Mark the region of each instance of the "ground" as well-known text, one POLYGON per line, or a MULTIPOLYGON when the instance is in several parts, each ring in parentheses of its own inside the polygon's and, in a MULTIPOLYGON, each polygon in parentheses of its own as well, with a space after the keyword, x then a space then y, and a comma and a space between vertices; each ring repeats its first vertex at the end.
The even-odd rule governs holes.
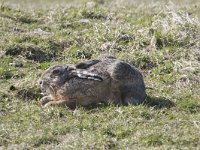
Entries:
POLYGON ((56 1, 50 0, 8 0, 4 1, 0 0, 0 7, 0 149, 117 149, 200 149, 200 143, 200 29, 200 2, 196 0, 181 1, 177 0, 167 1, 144 1, 118 0, 114 1, 96 0, 92 1, 84 0, 60 0, 56 1), (38 104, 41 94, 36 82, 43 71, 54 64, 67 63, 76 63, 83 60, 97 58, 100 54, 111 54, 137 67, 143 73, 148 95, 146 102, 138 106, 123 106, 101 105, 97 107, 88 109, 80 107, 73 111, 65 107, 51 107, 43 109, 38 104))

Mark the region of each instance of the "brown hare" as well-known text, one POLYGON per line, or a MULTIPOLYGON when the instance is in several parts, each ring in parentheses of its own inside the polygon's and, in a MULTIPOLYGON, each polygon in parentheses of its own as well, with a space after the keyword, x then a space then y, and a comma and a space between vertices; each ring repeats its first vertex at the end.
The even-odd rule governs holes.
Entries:
POLYGON ((39 80, 41 90, 48 94, 48 96, 44 96, 40 101, 40 104, 45 107, 51 105, 64 104, 71 108, 74 108, 78 105, 85 106, 89 106, 93 104, 97 104, 100 102, 110 103, 118 105, 119 104, 125 105, 132 104, 139 104, 145 100, 146 96, 145 87, 142 74, 133 66, 123 61, 118 60, 112 56, 104 56, 96 60, 91 60, 79 63, 75 65, 71 64, 58 65, 51 67, 45 71, 39 80))

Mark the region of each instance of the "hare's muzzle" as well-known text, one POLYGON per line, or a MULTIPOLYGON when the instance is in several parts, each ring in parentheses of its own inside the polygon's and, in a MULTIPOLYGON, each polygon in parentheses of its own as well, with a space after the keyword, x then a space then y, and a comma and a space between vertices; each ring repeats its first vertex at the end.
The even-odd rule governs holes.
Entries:
POLYGON ((44 82, 43 80, 39 80, 38 83, 39 86, 41 90, 41 93, 39 94, 44 95, 46 91, 45 89, 44 82))
POLYGON ((39 79, 38 84, 41 88, 43 84, 43 82, 44 81, 40 80, 39 79))
POLYGON ((39 85, 42 85, 43 83, 43 81, 39 81, 39 85))
POLYGON ((44 81, 43 80, 39 80, 38 83, 39 88, 40 86, 41 91, 44 91, 44 81))

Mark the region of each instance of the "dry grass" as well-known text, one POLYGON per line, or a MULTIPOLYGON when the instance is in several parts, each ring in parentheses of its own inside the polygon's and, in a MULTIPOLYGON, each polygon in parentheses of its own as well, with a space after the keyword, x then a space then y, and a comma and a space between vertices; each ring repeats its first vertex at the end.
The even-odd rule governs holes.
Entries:
POLYGON ((40 0, 34 1, 19 1, 8 0, 0 3, 0 121, 0 149, 117 149, 198 149, 200 145, 200 122, 199 118, 200 108, 200 83, 200 13, 200 4, 199 0, 179 1, 149 1, 113 0, 107 1, 101 0, 89 1, 85 0, 65 1, 40 0), (58 107, 42 109, 37 105, 41 95, 36 83, 42 72, 53 64, 66 63, 75 63, 87 59, 94 58, 103 53, 109 53, 136 66, 143 72, 148 94, 147 102, 139 106, 118 107, 101 105, 91 109, 77 108, 74 112, 64 107, 58 107))

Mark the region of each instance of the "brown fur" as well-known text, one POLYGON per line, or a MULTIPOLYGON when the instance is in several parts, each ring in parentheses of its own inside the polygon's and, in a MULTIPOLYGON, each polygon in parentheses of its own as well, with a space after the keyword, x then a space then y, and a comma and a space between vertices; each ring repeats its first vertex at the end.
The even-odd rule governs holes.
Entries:
POLYGON ((62 65, 57 65, 50 68, 44 72, 39 81, 41 89, 50 95, 44 97, 40 100, 40 104, 45 107, 51 105, 66 104, 69 108, 74 108, 78 105, 87 106, 101 102, 126 105, 130 103, 131 104, 139 104, 144 101, 146 97, 145 88, 142 74, 134 67, 127 63, 116 59, 115 57, 109 56, 103 56, 97 60, 91 60, 87 61, 74 65, 70 64, 62 65))

